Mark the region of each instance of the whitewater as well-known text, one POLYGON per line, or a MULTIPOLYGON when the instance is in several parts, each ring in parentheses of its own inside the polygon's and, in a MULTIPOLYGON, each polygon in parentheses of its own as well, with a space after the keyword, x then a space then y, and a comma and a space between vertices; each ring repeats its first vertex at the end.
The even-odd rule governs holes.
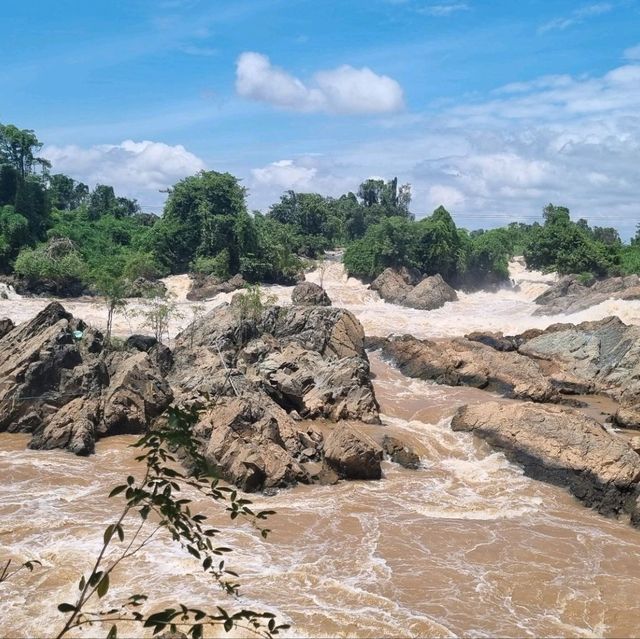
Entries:
MULTIPOLYGON (((383 414, 383 426, 366 426, 370 432, 382 428, 410 443, 421 456, 422 467, 414 472, 384 461, 384 479, 377 482, 343 482, 335 486, 300 486, 269 497, 252 495, 257 505, 278 511, 269 523, 274 532, 265 543, 250 526, 232 524, 213 506, 203 506, 223 532, 224 543, 236 549, 230 560, 243 585, 240 606, 273 611, 300 637, 352 636, 635 636, 640 623, 640 567, 637 556, 640 533, 622 522, 607 519, 582 506, 565 490, 526 478, 521 469, 466 433, 453 433, 448 426, 452 415, 461 404, 486 401, 490 394, 477 389, 451 388, 406 378, 375 354, 370 355, 374 386, 383 414)), ((110 488, 136 469, 128 435, 100 440, 95 457, 80 458, 63 451, 25 451, 28 435, 0 434, 0 472, 4 480, 0 500, 0 558, 39 559, 44 566, 0 586, 0 635, 22 637, 47 635, 59 627, 56 604, 72 599, 80 573, 87 568, 98 549, 113 506, 106 498, 110 488)), ((617 315, 627 323, 640 324, 640 301, 611 300, 571 316, 537 317, 533 300, 554 281, 554 276, 527 271, 519 260, 511 263, 512 286, 495 292, 459 293, 459 300, 434 311, 413 310, 386 303, 362 283, 347 276, 337 256, 306 277, 324 286, 335 304, 349 309, 360 319, 368 335, 411 334, 423 338, 458 336, 476 330, 499 330, 509 335, 559 322, 577 322, 617 315)), ((176 600, 203 606, 230 605, 200 572, 198 564, 169 540, 161 537, 112 579, 109 601, 143 590, 159 605, 176 600)), ((0 314, 21 321, 30 318, 50 300, 21 297, 10 291, 7 299, 0 299, 0 314)), ((174 334, 190 322, 194 305, 186 300, 187 277, 177 276, 166 280, 182 315, 171 325, 174 334)), ((107 313, 94 299, 63 301, 66 309, 100 327, 107 313)), ((131 313, 117 318, 116 329, 123 337, 140 329, 139 318, 131 313)), ((290 303, 291 287, 273 286, 269 291, 283 304, 290 303)), ((231 298, 224 294, 206 303, 207 310, 231 298)), ((142 303, 132 299, 130 312, 142 303)))

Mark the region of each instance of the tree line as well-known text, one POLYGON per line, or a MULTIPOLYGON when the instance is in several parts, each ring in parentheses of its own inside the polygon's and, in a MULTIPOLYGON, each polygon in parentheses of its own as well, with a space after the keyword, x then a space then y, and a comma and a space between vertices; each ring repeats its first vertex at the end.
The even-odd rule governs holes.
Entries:
POLYGON ((142 213, 137 201, 117 195, 112 186, 99 184, 94 189, 63 174, 52 174, 50 162, 38 156, 42 145, 33 131, 0 124, 0 273, 15 276, 26 289, 68 295, 112 289, 114 280, 133 282, 139 278, 154 279, 173 273, 193 272, 225 279, 239 272, 250 283, 292 283, 306 262, 335 247, 346 247, 344 261, 349 274, 370 281, 388 267, 412 266, 429 275, 439 273, 453 286, 471 289, 498 284, 508 279, 508 259, 521 253, 531 268, 602 276, 640 272, 640 236, 625 246, 614 228, 590 227, 585 220, 572 221, 568 209, 550 204, 544 210, 542 223, 513 223, 498 229, 469 231, 457 227, 450 213, 441 206, 424 219, 416 220, 410 211, 411 187, 396 180, 367 179, 356 190, 335 198, 313 193, 286 192, 264 213, 247 210, 247 192, 238 178, 228 173, 204 171, 179 181, 170 189, 162 216, 142 213))

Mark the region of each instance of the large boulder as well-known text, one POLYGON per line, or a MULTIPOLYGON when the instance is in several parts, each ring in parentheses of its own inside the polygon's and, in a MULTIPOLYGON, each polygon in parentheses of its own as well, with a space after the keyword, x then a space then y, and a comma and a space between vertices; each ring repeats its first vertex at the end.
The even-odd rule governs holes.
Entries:
POLYGON ((324 288, 312 282, 304 281, 296 285, 292 292, 291 298, 294 305, 311 306, 331 306, 331 301, 324 288))
POLYGON ((324 445, 324 458, 325 464, 342 478, 349 479, 380 479, 382 475, 381 464, 383 453, 381 446, 368 436, 349 424, 344 424, 333 429, 326 439, 324 445))
POLYGON ((454 289, 447 284, 443 279, 439 273, 434 276, 427 277, 410 290, 403 300, 400 303, 405 306, 422 310, 433 310, 441 307, 447 302, 456 301, 458 297, 454 289))
POLYGON ((301 474, 298 465, 310 461, 318 462, 322 458, 321 437, 308 420, 320 418, 335 421, 337 430, 343 429, 346 418, 379 424, 379 409, 370 379, 369 363, 364 348, 364 333, 361 325, 351 313, 342 309, 322 306, 269 307, 248 317, 239 306, 224 304, 196 321, 177 337, 174 352, 174 365, 169 378, 176 393, 178 404, 206 406, 210 397, 218 397, 225 409, 223 423, 214 416, 208 422, 212 425, 202 430, 203 448, 225 477, 246 490, 256 490, 312 480, 311 473, 301 474), (242 425, 235 429, 230 423, 242 425))
POLYGON ((400 304, 405 298, 411 290, 420 280, 420 274, 406 268, 397 269, 387 268, 371 283, 370 288, 378 293, 382 299, 391 303, 395 303, 400 304))
POLYGON ((569 408, 522 403, 509 403, 489 402, 460 408, 452 420, 452 430, 471 432, 505 453, 507 457, 523 465, 526 473, 535 478, 568 487, 575 496, 604 514, 629 513, 636 524, 640 524, 640 509, 638 486, 640 478, 640 457, 625 440, 608 431, 595 420, 569 408))
POLYGON ((404 267, 399 269, 387 268, 369 285, 372 290, 377 291, 381 298, 388 302, 422 310, 432 310, 442 307, 446 302, 458 300, 456 292, 443 279, 440 274, 423 278, 418 271, 404 267))
POLYGON ((453 386, 469 386, 501 393, 510 398, 527 399, 538 402, 553 401, 558 399, 558 393, 549 379, 541 370, 536 362, 516 352, 508 352, 498 351, 485 344, 461 338, 434 341, 418 339, 408 335, 386 339, 381 345, 382 354, 388 358, 407 376, 453 386))
POLYGON ((310 477, 294 456, 299 450, 287 448, 287 440, 297 431, 285 413, 261 397, 241 397, 223 398, 201 416, 196 429, 196 436, 205 441, 204 454, 206 460, 228 481, 248 492, 270 488, 287 486, 298 482, 309 483, 310 477))

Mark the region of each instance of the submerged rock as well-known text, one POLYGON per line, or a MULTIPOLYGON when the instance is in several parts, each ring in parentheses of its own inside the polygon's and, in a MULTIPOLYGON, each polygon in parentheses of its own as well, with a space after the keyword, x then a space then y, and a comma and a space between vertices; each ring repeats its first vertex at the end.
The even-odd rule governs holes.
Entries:
POLYGON ((508 458, 521 464, 528 475, 547 482, 568 487, 574 495, 588 505, 607 515, 629 513, 634 523, 640 525, 640 508, 638 484, 640 477, 640 457, 626 441, 609 432, 595 420, 569 408, 537 405, 529 403, 510 403, 489 402, 472 406, 464 406, 457 411, 451 425, 453 430, 471 432, 506 454, 508 458))

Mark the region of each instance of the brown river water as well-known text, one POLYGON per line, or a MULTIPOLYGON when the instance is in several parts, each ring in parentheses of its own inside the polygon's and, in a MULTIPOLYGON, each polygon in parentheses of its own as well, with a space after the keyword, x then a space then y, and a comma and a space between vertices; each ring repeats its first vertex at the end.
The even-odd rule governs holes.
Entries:
MULTIPOLYGON (((640 532, 621 522, 604 518, 582 506, 563 489, 525 478, 520 468, 466 433, 455 433, 448 428, 451 415, 459 405, 493 397, 480 390, 439 386, 406 378, 373 353, 374 386, 383 411, 383 426, 367 426, 367 431, 396 434, 416 447, 423 467, 413 472, 384 461, 384 479, 377 482, 342 482, 334 487, 302 486, 270 496, 252 496, 256 505, 278 511, 268 524, 274 531, 265 543, 251 526, 231 524, 214 504, 202 506, 222 530, 224 543, 235 549, 228 562, 239 572, 243 587, 238 606, 272 611, 292 625, 291 636, 434 636, 637 636, 640 631, 640 532)), ((115 507, 105 496, 126 475, 138 472, 127 435, 101 440, 92 458, 79 458, 62 451, 25 451, 27 436, 0 434, 0 558, 39 559, 44 566, 0 585, 0 636, 25 637, 53 635, 60 626, 56 604, 73 599, 78 578, 95 556, 115 507)), ((336 303, 352 308, 371 335, 408 331, 420 336, 460 335, 477 328, 501 328, 510 333, 559 321, 555 318, 531 317, 533 297, 547 286, 549 276, 527 273, 516 263, 512 270, 521 290, 468 295, 436 312, 413 311, 386 304, 360 284, 346 278, 338 264, 331 264, 324 274, 324 284, 336 303)), ((162 536, 113 579, 108 601, 143 590, 158 604, 176 601, 211 607, 218 603, 232 607, 202 574, 196 561, 162 536)), ((567 320, 593 319, 615 313, 628 322, 640 323, 640 303, 609 302, 567 320)), ((274 286, 274 292, 284 300, 291 290, 274 286)), ((105 635, 107 630, 89 629, 85 636, 105 635)))

